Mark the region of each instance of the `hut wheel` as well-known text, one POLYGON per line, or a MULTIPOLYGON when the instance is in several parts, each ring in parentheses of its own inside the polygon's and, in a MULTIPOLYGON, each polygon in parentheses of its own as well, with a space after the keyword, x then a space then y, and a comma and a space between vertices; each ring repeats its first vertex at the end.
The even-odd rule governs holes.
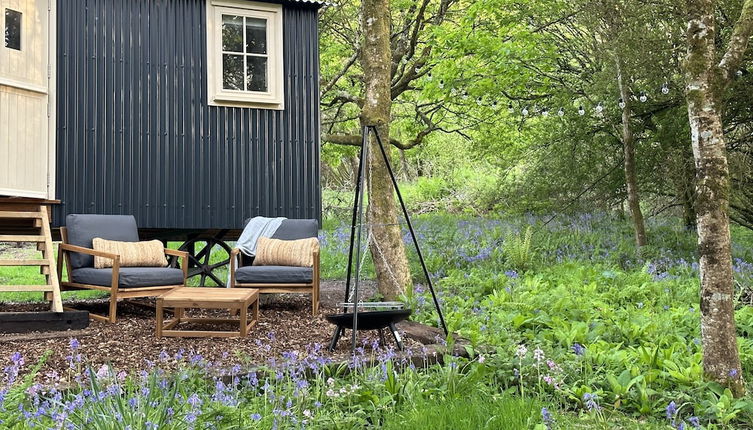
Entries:
POLYGON ((188 260, 189 264, 187 275, 189 279, 193 278, 200 277, 199 286, 212 286, 207 284, 208 277, 217 286, 226 287, 227 276, 224 272, 229 263, 231 248, 227 243, 217 238, 195 238, 189 239, 180 246, 179 250, 188 252, 189 256, 188 260))

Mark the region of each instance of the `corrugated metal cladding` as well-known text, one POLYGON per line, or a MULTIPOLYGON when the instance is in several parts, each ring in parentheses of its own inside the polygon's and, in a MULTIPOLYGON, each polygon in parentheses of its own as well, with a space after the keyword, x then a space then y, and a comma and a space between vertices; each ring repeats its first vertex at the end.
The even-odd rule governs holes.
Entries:
POLYGON ((207 106, 205 0, 58 0, 57 107, 57 197, 63 203, 56 208, 55 219, 62 223, 67 213, 134 214, 141 229, 239 229, 246 217, 257 215, 320 219, 318 54, 317 5, 284 3, 284 37, 285 111, 207 106))

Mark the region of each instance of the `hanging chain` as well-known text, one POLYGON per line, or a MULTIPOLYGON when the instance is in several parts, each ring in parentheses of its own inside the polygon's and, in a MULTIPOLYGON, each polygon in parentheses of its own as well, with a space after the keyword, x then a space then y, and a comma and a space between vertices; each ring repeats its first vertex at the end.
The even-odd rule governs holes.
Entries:
MULTIPOLYGON (((371 222, 371 212, 366 210, 366 223, 360 223, 359 228, 367 227, 367 235, 365 247, 361 261, 357 263, 359 276, 364 263, 367 256, 367 251, 371 250, 369 245, 373 243, 378 254, 384 266, 396 289, 400 289, 400 282, 399 282, 378 242, 374 237, 373 230, 373 226, 400 226, 400 223, 393 223, 375 224, 371 222)), ((370 198, 371 193, 373 174, 372 153, 368 150, 368 159, 364 161, 368 163, 367 181, 367 185, 366 189, 370 198)), ((351 290, 347 301, 352 303, 355 290, 351 290)), ((371 142, 366 143, 370 145, 371 142)))
MULTIPOLYGON (((367 211, 367 220, 369 223, 369 237, 373 242, 378 253, 391 279, 396 290, 400 290, 400 283, 391 268, 391 266, 387 260, 377 240, 374 240, 373 233, 373 226, 371 223, 370 211, 367 211)), ((372 179, 373 175, 372 151, 368 152, 369 157, 368 164, 369 168, 368 177, 368 187, 371 191, 372 183, 372 179)), ((366 241, 368 245, 370 242, 366 241)))

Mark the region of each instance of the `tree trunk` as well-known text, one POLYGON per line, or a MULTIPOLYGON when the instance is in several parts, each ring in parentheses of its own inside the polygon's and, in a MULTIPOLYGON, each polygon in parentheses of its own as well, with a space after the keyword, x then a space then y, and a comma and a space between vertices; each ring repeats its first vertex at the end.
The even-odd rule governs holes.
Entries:
MULTIPOLYGON (((367 167, 368 195, 368 217, 372 234, 372 239, 369 244, 377 278, 379 292, 387 300, 395 300, 412 283, 406 253, 398 220, 394 189, 385 164, 375 140, 372 139, 367 167)), ((390 16, 390 0, 363 0, 362 5, 362 24, 364 37, 361 61, 364 74, 365 95, 361 116, 361 125, 376 125, 389 157, 390 151, 389 127, 391 116, 391 106, 390 81, 391 77, 390 16)))
POLYGON ((683 207, 683 220, 686 231, 696 231, 697 216, 695 210, 695 170, 693 154, 690 147, 683 146, 682 157, 683 162, 681 168, 681 186, 679 191, 683 207))
POLYGON ((729 65, 739 61, 750 37, 750 28, 738 28, 741 24, 752 28, 750 20, 753 15, 753 1, 746 0, 741 17, 732 35, 727 53, 718 66, 715 42, 715 26, 714 19, 715 5, 713 0, 688 0, 687 55, 685 63, 687 104, 696 172, 696 205, 701 291, 701 331, 704 354, 703 360, 704 370, 708 378, 728 386, 737 397, 745 394, 736 337, 736 328, 734 316, 734 290, 729 223, 729 203, 730 181, 722 123, 722 95, 730 75, 729 65))
POLYGON ((402 179, 406 181, 410 179, 409 170, 410 168, 405 154, 405 150, 399 149, 399 155, 401 166, 401 173, 402 179))
POLYGON ((624 106, 622 110, 622 139, 624 154, 624 170, 627 193, 628 206, 634 226, 635 240, 638 248, 647 245, 647 240, 643 215, 641 210, 637 180, 635 154, 635 141, 630 122, 631 114, 631 104, 630 93, 623 81, 622 70, 623 68, 619 56, 616 60, 618 84, 621 99, 623 100, 624 106))

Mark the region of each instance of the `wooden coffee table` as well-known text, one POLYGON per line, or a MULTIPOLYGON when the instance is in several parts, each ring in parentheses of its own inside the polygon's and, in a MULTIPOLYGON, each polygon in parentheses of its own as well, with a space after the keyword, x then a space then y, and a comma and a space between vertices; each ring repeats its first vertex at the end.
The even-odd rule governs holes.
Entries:
POLYGON ((236 288, 202 288, 178 287, 162 295, 157 298, 156 333, 157 338, 164 336, 181 337, 245 337, 253 326, 258 322, 259 314, 258 289, 236 288), (186 308, 205 309, 228 309, 232 314, 235 310, 240 312, 240 318, 188 318, 183 315, 186 308), (239 323, 239 331, 180 330, 174 329, 180 322, 193 323, 239 323), (174 319, 164 322, 164 308, 174 309, 174 319), (252 314, 249 321, 248 308, 252 306, 252 314))

